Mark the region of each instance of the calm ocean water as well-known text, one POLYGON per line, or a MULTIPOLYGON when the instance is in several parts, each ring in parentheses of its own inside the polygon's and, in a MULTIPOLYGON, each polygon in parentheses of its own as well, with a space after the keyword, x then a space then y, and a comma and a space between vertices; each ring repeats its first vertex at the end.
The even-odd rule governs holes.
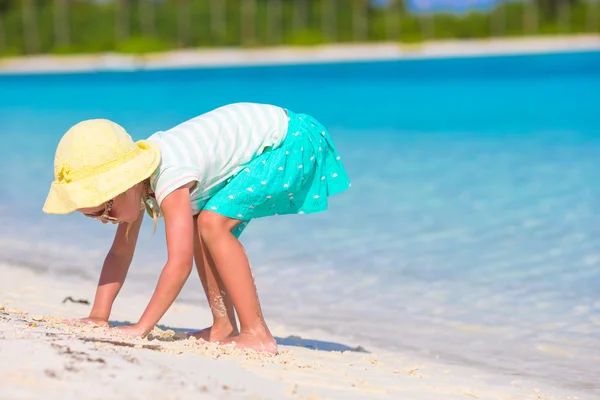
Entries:
MULTIPOLYGON (((367 347, 372 345, 435 357, 449 363, 466 363, 512 377, 544 379, 555 384, 600 393, 600 96, 600 53, 590 53, 345 64, 23 76, 0 76, 0 260, 68 276, 95 280, 115 229, 77 216, 47 216, 40 211, 52 177, 53 154, 59 138, 72 125, 85 118, 111 118, 126 127, 137 140, 227 102, 252 101, 272 103, 311 114, 329 127, 354 184, 350 191, 331 199, 330 212, 308 216, 291 216, 253 221, 242 238, 251 258, 266 317, 300 329, 317 328, 346 337, 367 347)), ((151 293, 166 257, 162 228, 152 239, 150 222, 146 220, 127 288, 151 293)), ((181 296, 187 301, 205 302, 195 274, 181 296)), ((190 321, 197 328, 206 321, 190 321)))

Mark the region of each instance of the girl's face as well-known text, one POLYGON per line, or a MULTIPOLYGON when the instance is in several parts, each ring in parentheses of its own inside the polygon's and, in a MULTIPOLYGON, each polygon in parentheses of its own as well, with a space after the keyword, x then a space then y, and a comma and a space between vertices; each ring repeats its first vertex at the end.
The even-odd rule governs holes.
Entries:
POLYGON ((104 224, 109 222, 114 224, 124 222, 130 223, 135 221, 139 216, 142 192, 143 188, 143 183, 139 183, 113 199, 101 205, 95 207, 78 209, 78 211, 88 217, 100 220, 104 224))

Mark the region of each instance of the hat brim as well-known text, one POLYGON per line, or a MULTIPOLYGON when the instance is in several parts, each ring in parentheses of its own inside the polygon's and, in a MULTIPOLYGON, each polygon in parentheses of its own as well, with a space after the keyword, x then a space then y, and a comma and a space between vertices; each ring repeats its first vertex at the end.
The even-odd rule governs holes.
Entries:
POLYGON ((65 183, 53 182, 43 208, 44 212, 50 214, 67 214, 82 208, 89 208, 98 206, 109 200, 113 199, 138 183, 149 177, 157 168, 161 160, 159 147, 155 143, 143 140, 135 143, 141 151, 139 155, 129 161, 118 166, 106 172, 73 182, 65 183))

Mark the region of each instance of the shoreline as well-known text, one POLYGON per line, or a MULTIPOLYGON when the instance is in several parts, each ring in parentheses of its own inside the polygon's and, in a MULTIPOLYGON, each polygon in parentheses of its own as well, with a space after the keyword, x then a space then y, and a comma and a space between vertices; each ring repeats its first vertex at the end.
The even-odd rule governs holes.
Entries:
POLYGON ((0 58, 0 75, 23 74, 88 72, 114 71, 131 72, 142 70, 266 66, 324 63, 393 61, 400 60, 533 54, 591 51, 600 51, 600 34, 593 35, 543 36, 465 40, 432 41, 412 44, 405 44, 385 42, 323 45, 303 47, 272 47, 251 49, 233 48, 201 49, 188 49, 138 55, 111 53, 62 55, 41 55, 0 58))
MULTIPOLYGON (((91 305, 65 301, 68 296, 75 300, 93 298, 94 282, 73 283, 6 264, 0 264, 3 279, 0 283, 0 351, 4 361, 0 367, 0 398, 33 398, 42 391, 50 398, 120 398, 151 398, 162 392, 160 398, 220 398, 231 396, 235 398, 320 399, 394 399, 403 398, 430 400, 475 398, 496 399, 586 399, 585 394, 575 390, 557 389, 557 385, 528 381, 526 377, 498 375, 473 366, 446 365, 432 359, 424 359, 401 353, 372 348, 362 349, 345 345, 343 341, 321 334, 317 336, 292 331, 274 322, 272 331, 279 341, 279 355, 265 355, 183 338, 179 329, 209 323, 210 313, 207 308, 176 301, 149 338, 143 340, 123 338, 105 330, 88 327, 70 327, 60 322, 62 318, 84 317, 91 305), (321 350, 310 348, 316 341, 339 346, 321 350)), ((120 324, 135 320, 144 308, 147 297, 124 287, 113 309, 111 321, 120 324)))

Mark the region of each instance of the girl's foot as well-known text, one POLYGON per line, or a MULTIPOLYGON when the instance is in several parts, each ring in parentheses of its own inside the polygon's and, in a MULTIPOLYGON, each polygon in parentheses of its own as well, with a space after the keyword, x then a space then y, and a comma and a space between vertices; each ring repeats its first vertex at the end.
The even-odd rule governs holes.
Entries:
POLYGON ((240 334, 220 341, 221 345, 233 344, 239 348, 245 348, 261 352, 266 352, 276 354, 277 352, 277 343, 271 334, 257 335, 246 333, 242 333, 240 334))
POLYGON ((197 339, 201 339, 210 342, 220 342, 234 336, 238 335, 239 333, 237 330, 230 326, 226 327, 220 327, 213 325, 213 326, 194 332, 188 332, 188 337, 193 337, 197 339))

